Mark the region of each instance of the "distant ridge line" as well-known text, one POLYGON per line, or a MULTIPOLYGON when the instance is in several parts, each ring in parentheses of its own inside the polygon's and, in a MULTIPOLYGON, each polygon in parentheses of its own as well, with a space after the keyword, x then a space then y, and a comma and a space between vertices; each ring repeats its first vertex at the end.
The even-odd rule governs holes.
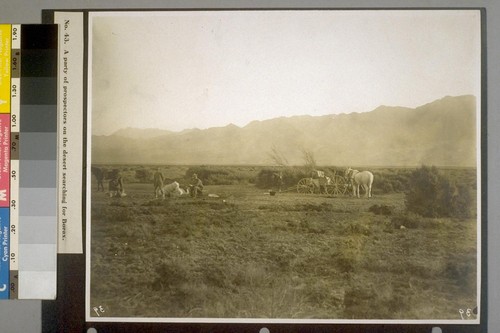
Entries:
POLYGON ((92 136, 92 163, 203 165, 271 165, 269 153, 274 146, 294 165, 303 165, 303 150, 311 151, 319 165, 395 166, 400 167, 409 166, 432 165, 443 167, 475 167, 477 163, 476 124, 476 98, 471 95, 447 96, 415 108, 391 106, 381 106, 369 112, 332 115, 282 117, 259 121, 253 121, 241 128, 233 124, 222 127, 215 127, 203 130, 193 129, 178 132, 156 129, 121 129, 110 136, 92 136))

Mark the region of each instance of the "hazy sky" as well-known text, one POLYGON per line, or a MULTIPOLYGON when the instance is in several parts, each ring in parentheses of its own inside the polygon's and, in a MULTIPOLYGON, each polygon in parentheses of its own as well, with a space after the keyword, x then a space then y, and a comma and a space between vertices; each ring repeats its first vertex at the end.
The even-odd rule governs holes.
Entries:
POLYGON ((93 13, 91 23, 91 98, 92 134, 109 134, 126 127, 178 130, 222 126, 232 123, 242 127, 252 121, 292 115, 319 115, 370 111, 381 105, 416 107, 447 95, 480 94, 480 19, 478 11, 358 11, 269 11, 151 12, 93 13))

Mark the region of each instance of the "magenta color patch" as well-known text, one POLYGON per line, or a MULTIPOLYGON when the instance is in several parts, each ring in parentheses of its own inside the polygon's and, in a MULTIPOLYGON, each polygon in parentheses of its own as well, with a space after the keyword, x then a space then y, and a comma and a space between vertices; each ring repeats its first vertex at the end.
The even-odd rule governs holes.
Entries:
POLYGON ((0 207, 10 207, 10 114, 0 114, 0 207))

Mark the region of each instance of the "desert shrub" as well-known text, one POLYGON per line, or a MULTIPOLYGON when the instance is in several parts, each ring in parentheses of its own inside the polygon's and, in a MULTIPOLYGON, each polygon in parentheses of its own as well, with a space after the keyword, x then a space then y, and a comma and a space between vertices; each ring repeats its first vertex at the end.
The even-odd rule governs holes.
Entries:
POLYGON ((139 169, 135 170, 135 177, 139 182, 144 183, 148 183, 152 181, 153 179, 153 175, 150 169, 144 168, 139 169))
POLYGON ((407 169, 382 169, 373 171, 374 175, 373 193, 376 194, 397 193, 404 192, 408 185, 409 177, 411 170, 407 169))
POLYGON ((422 166, 411 174, 405 201, 407 210, 425 217, 453 217, 466 218, 471 216, 472 209, 472 205, 470 188, 466 186, 457 186, 452 182, 435 167, 422 166))
POLYGON ((477 190, 477 182, 476 184, 477 179, 476 168, 452 168, 450 169, 445 169, 446 173, 452 182, 456 184, 462 184, 472 190, 477 190))
POLYGON ((193 174, 197 174, 198 178, 205 182, 208 182, 209 178, 213 176, 226 176, 228 175, 228 171, 221 168, 211 168, 207 166, 197 166, 195 167, 190 167, 186 172, 186 176, 187 178, 191 178, 193 174))
POLYGON ((394 188, 392 184, 393 183, 387 182, 383 182, 381 186, 381 189, 383 193, 390 193, 394 192, 394 188))
POLYGON ((256 178, 256 186, 260 188, 269 188, 277 186, 275 175, 277 171, 270 169, 262 169, 258 174, 256 178))
POLYGON ((392 215, 394 207, 386 205, 376 205, 378 204, 370 206, 368 210, 376 215, 385 215, 387 216, 392 215))
POLYGON ((254 181, 255 177, 255 171, 249 168, 244 169, 235 167, 209 166, 194 166, 196 167, 191 167, 186 171, 185 178, 190 179, 194 173, 203 181, 204 185, 234 185, 250 183, 254 181))
MULTIPOLYGON (((300 179, 310 177, 310 174, 303 168, 297 167, 295 168, 288 168, 280 171, 282 172, 282 190, 296 185, 300 179)), ((265 169, 260 170, 255 179, 255 185, 260 188, 275 188, 278 186, 278 182, 274 175, 281 170, 272 169, 265 169)))
POLYGON ((391 184, 392 187, 394 192, 402 192, 406 189, 407 179, 403 180, 405 181, 398 180, 400 179, 395 179, 391 184))

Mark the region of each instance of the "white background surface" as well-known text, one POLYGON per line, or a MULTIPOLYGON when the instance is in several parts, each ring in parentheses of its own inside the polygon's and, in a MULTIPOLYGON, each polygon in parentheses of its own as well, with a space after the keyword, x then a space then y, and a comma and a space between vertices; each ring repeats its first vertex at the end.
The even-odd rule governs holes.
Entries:
MULTIPOLYGON (((479 1, 475 0, 447 0, 435 1, 415 0, 411 1, 391 0, 314 0, 276 1, 237 0, 233 1, 201 0, 168 1, 152 0, 135 1, 131 0, 114 1, 110 0, 89 0, 85 1, 69 0, 0 0, 0 23, 41 23, 41 9, 98 8, 251 8, 305 7, 352 8, 403 7, 452 7, 456 8, 473 7, 485 7, 487 11, 487 23, 488 99, 487 103, 488 115, 488 157, 488 249, 488 331, 493 333, 500 332, 500 246, 498 240, 500 236, 500 177, 495 177, 497 169, 500 163, 500 95, 498 91, 500 84, 500 1, 496 0, 479 1)), ((0 306, 0 333, 32 333, 41 332, 41 301, 1 301, 0 306)))

